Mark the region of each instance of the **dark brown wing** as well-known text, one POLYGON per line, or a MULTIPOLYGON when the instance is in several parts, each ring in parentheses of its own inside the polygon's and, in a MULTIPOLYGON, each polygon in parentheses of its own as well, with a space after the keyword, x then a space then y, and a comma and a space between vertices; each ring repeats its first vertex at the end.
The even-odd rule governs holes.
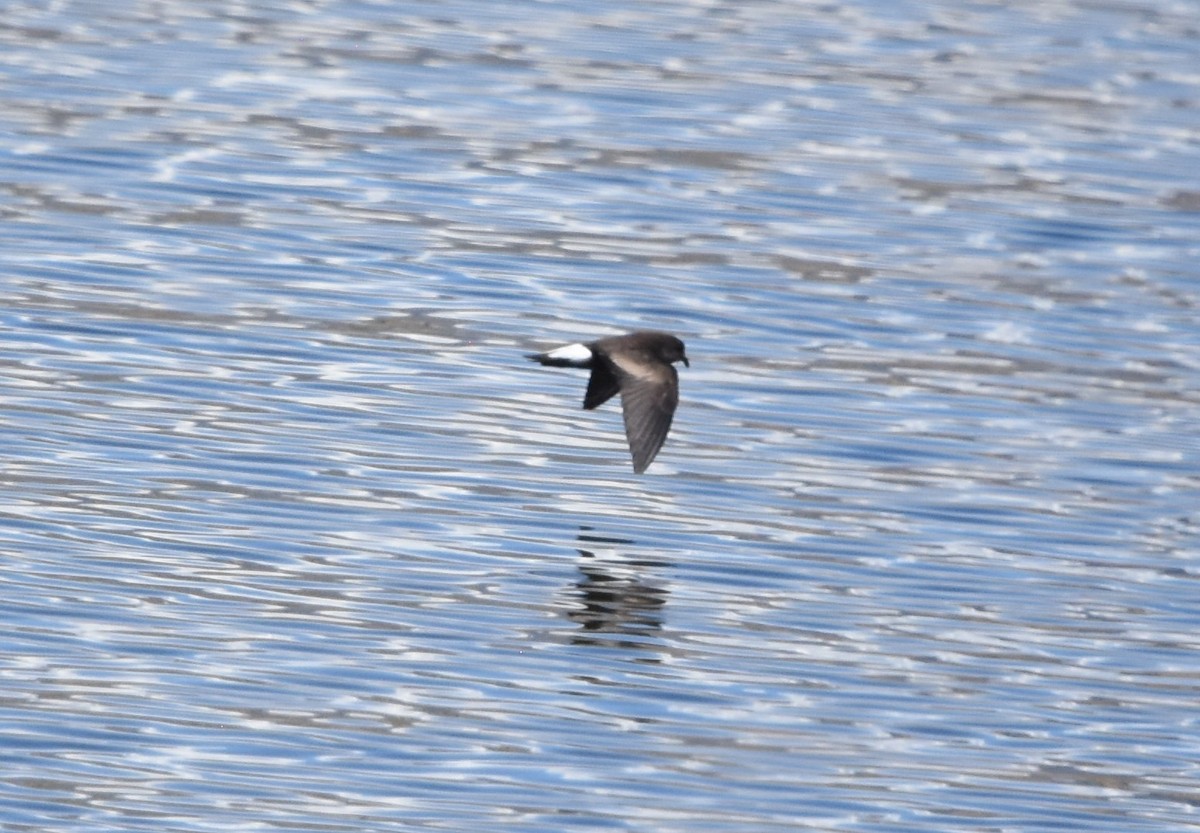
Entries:
POLYGON ((661 448, 668 434, 678 402, 678 378, 674 367, 667 365, 653 367, 653 372, 643 372, 641 376, 623 375, 621 389, 623 413, 627 439, 633 459, 634 472, 639 474, 644 472, 661 448))
POLYGON ((618 376, 610 362, 606 358, 598 356, 593 364, 583 405, 584 409, 593 409, 607 401, 620 390, 620 382, 618 376))

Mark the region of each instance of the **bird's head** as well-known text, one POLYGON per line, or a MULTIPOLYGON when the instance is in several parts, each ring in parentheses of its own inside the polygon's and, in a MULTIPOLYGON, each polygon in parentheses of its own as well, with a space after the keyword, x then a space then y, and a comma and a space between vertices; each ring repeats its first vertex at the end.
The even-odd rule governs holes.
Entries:
POLYGON ((681 361, 686 367, 691 367, 685 352, 684 344, 678 337, 670 336, 662 341, 660 348, 660 357, 668 363, 672 363, 681 361))

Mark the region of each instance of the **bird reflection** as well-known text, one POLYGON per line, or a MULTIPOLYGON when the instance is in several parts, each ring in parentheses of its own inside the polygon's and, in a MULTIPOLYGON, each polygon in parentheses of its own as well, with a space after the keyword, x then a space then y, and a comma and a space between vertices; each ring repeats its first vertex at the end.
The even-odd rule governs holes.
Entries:
POLYGON ((625 647, 649 647, 643 640, 662 630, 662 611, 668 595, 667 589, 652 582, 641 568, 664 566, 664 562, 650 560, 609 562, 595 555, 600 549, 634 545, 632 540, 592 535, 585 526, 577 539, 586 546, 577 548, 581 557, 579 568, 582 576, 575 584, 579 605, 566 613, 568 617, 582 628, 572 640, 577 644, 592 644, 625 647))

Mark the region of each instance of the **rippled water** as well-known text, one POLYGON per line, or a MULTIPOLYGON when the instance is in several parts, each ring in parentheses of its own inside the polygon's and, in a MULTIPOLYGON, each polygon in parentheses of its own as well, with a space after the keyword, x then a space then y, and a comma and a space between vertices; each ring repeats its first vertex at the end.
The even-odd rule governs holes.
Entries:
POLYGON ((759 2, 329 3, 17 3, 0 24, 0 307, 4 653, 0 654, 0 826, 7 830, 407 830, 854 831, 1179 830, 1200 828, 1196 702, 1200 692, 1200 282, 1200 20, 1195 2, 943 4, 759 2), (581 412, 584 375, 529 365, 522 352, 642 326, 680 333, 692 359, 671 438, 646 476, 632 475, 617 407, 581 412))

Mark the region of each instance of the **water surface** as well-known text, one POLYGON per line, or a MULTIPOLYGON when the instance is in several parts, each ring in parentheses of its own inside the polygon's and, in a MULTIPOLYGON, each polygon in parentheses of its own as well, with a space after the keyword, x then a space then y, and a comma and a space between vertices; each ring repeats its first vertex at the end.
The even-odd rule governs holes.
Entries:
POLYGON ((0 530, 5 634, 0 662, 0 825, 6 830, 432 830, 823 831, 1190 830, 1196 822, 1200 360, 1198 304, 1200 46, 1193 3, 753 3, 328 3, 26 3, 7 10, 0 36, 1 439, 0 530), (527 364, 522 352, 644 326, 678 332, 692 358, 671 438, 646 476, 632 475, 617 407, 580 411, 585 376, 527 364))

